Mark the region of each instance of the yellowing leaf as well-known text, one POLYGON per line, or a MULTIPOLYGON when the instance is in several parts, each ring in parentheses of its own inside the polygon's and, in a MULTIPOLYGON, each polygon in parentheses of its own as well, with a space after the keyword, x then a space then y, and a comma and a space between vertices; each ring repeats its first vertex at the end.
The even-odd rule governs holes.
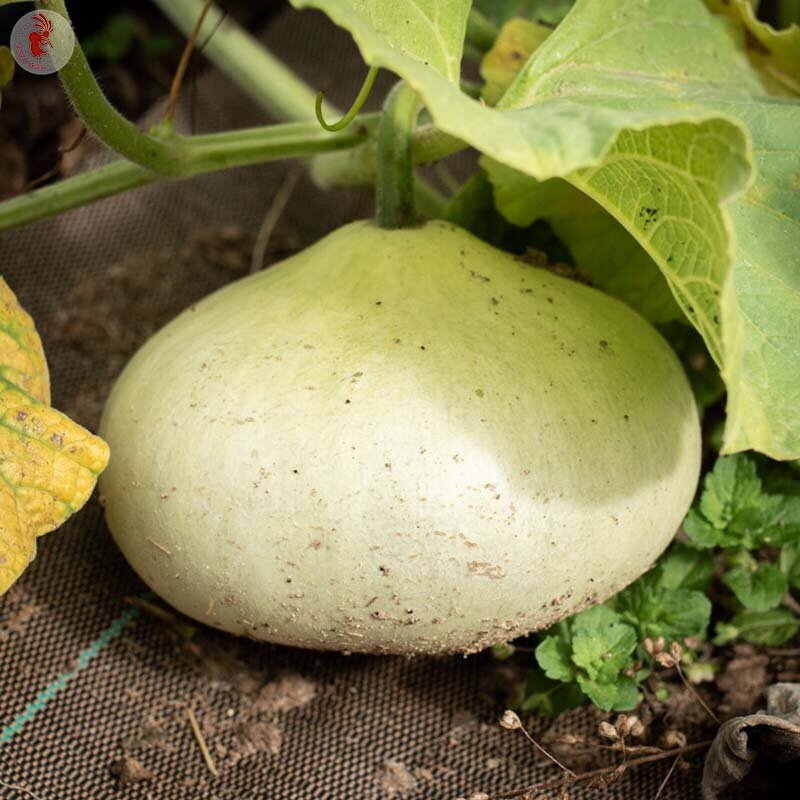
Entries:
POLYGON ((12 80, 15 69, 15 62, 11 51, 9 47, 3 46, 0 49, 0 87, 4 87, 12 80))
POLYGON ((483 99, 490 105, 495 105, 512 83, 521 69, 533 53, 551 32, 551 28, 519 18, 512 18, 503 25, 492 47, 483 57, 480 68, 481 76, 485 82, 482 92, 483 99))
POLYGON ((50 391, 48 371, 43 348, 32 319, 19 304, 15 296, 3 279, 0 277, 0 377, 22 389, 41 403, 50 405, 50 391))
POLYGON ((73 513, 81 508, 93 491, 97 477, 108 462, 108 447, 104 442, 49 406, 50 396, 47 368, 40 340, 31 319, 21 307, 7 284, 0 277, 0 595, 7 591, 35 556, 37 537, 58 527, 73 513))

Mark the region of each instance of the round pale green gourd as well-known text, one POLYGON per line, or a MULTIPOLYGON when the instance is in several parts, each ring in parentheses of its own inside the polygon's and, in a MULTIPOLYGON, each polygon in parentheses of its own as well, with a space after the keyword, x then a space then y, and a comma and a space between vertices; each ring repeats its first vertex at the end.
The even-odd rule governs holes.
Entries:
POLYGON ((700 434, 695 402, 679 362, 657 332, 625 305, 593 289, 539 270, 443 222, 391 232, 366 222, 349 225, 284 263, 225 288, 189 309, 150 340, 129 363, 109 399, 100 431, 112 447, 111 464, 100 480, 110 529, 126 557, 149 585, 180 611, 223 630, 284 644, 350 651, 417 653, 473 651, 544 626, 614 593, 645 571, 671 540, 691 501, 700 471, 700 434))

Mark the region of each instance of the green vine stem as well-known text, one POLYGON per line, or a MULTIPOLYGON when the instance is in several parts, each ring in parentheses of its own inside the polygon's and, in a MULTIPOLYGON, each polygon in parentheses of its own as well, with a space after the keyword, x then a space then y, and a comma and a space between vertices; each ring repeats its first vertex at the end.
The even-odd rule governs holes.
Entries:
POLYGON ((413 226, 416 222, 414 195, 414 177, 411 138, 420 107, 419 98, 407 84, 401 82, 396 85, 387 96, 377 131, 376 216, 377 224, 383 228, 392 229, 413 226))
MULTIPOLYGON (((78 42, 69 62, 60 70, 60 78, 68 96, 85 125, 100 139, 119 154, 131 161, 155 172, 173 177, 189 174, 193 168, 192 155, 187 145, 187 139, 170 134, 154 136, 139 129, 116 110, 104 95, 78 42)), ((199 37, 208 36, 219 25, 208 45, 211 51, 228 66, 227 73, 244 83, 249 92, 257 87, 262 103, 281 120, 306 121, 314 118, 314 93, 283 64, 272 56, 256 41, 229 19, 220 24, 221 12, 213 6, 208 12, 199 37)), ((203 0, 158 0, 164 9, 182 28, 191 30, 203 10, 203 0)), ((57 12, 70 19, 64 0, 38 0, 37 7, 57 12)), ((337 109, 328 106, 325 113, 338 114, 337 109)))
POLYGON ((304 156, 353 146, 369 135, 369 127, 364 125, 334 134, 323 132, 315 121, 311 123, 294 123, 181 138, 188 156, 181 162, 182 173, 169 176, 161 175, 129 161, 120 160, 13 198, 0 203, 0 231, 20 226, 131 189, 171 177, 185 177, 231 167, 304 156))
MULTIPOLYGON (((139 129, 116 110, 106 98, 93 74, 81 47, 76 40, 74 52, 69 61, 59 72, 60 79, 69 98, 85 125, 100 139, 120 155, 153 171, 167 175, 178 175, 185 168, 183 164, 186 154, 178 142, 171 138, 158 138, 139 129)), ((54 11, 69 19, 69 15, 63 0, 39 0, 36 7, 54 11)))
MULTIPOLYGON (((310 87, 263 47, 261 43, 228 17, 220 23, 222 12, 215 6, 211 6, 197 40, 204 42, 213 31, 214 35, 205 44, 203 52, 216 66, 269 113, 278 119, 303 121, 316 118, 316 94, 310 87)), ((352 186, 371 186, 375 179, 374 142, 369 142, 350 153, 345 152, 329 154, 312 159, 311 171, 321 188, 334 188, 352 186)), ((420 165, 433 162, 466 148, 465 142, 438 130, 434 125, 419 126, 413 137, 414 164, 420 165)), ((203 0, 152 0, 182 32, 188 35, 203 9, 203 0)), ((497 32, 487 21, 475 19, 472 23, 474 30, 481 31, 485 43, 497 32)), ((326 119, 340 117, 342 112, 324 102, 320 111, 326 119)), ((367 117, 359 114, 353 121, 353 125, 362 124, 367 117)))
POLYGON ((324 119, 323 105, 324 93, 320 90, 316 96, 315 109, 317 119, 321 126, 326 130, 332 132, 344 129, 352 122, 368 98, 376 79, 379 69, 371 66, 356 98, 350 108, 341 120, 335 123, 329 123, 324 119))
MULTIPOLYGON (((320 130, 314 116, 314 92, 231 20, 224 20, 204 51, 271 113, 290 120, 315 120, 311 125, 292 123, 187 138, 171 133, 164 138, 143 132, 117 112, 103 95, 79 47, 61 77, 67 91, 83 121, 100 139, 134 163, 118 161, 0 203, 0 232, 165 178, 179 178, 228 167, 317 154, 337 155, 337 151, 352 150, 353 157, 331 163, 331 185, 371 185, 375 177, 375 145, 373 132, 379 114, 359 114, 347 132, 332 134, 320 130)), ((465 144, 427 125, 419 127, 412 136, 412 154, 415 163, 424 164, 464 148, 465 144)), ((154 0, 184 29, 191 29, 203 6, 203 0, 154 0)), ((414 183, 417 205, 426 216, 439 216, 445 199, 418 175, 414 183)), ((200 36, 208 36, 207 27, 218 25, 220 12, 212 6, 200 36)), ((64 0, 40 0, 39 7, 66 13, 64 0)), ((328 104, 324 112, 331 116, 341 113, 328 104)), ((310 160, 325 167, 319 156, 310 160)))
POLYGON ((0 203, 0 231, 9 230, 95 201, 103 198, 158 181, 165 177, 125 160, 119 160, 111 163, 9 199, 0 203))
MULTIPOLYGON (((370 186, 375 182, 377 160, 375 139, 370 139, 361 145, 351 150, 326 154, 314 157, 311 162, 310 171, 312 178, 318 187, 326 190, 338 188, 354 188, 370 186)), ((432 124, 419 126, 413 133, 411 143, 413 165, 420 166, 435 162, 466 149, 467 145, 461 140, 439 130, 432 124)))

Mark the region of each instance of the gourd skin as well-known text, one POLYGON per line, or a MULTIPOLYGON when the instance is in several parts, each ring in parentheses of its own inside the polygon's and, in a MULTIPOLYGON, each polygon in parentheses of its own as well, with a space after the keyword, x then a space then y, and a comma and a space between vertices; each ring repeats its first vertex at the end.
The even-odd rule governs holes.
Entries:
POLYGON ((283 263, 226 287, 189 309, 147 342, 124 370, 107 404, 100 433, 111 444, 111 464, 100 480, 110 531, 134 568, 157 593, 187 615, 228 631, 282 644, 349 651, 409 653, 471 652, 543 627, 622 588, 648 568, 673 537, 693 497, 700 470, 700 432, 694 399, 679 362, 657 332, 624 304, 597 291, 532 267, 445 223, 429 223, 417 229, 388 231, 363 221, 345 227, 283 263))

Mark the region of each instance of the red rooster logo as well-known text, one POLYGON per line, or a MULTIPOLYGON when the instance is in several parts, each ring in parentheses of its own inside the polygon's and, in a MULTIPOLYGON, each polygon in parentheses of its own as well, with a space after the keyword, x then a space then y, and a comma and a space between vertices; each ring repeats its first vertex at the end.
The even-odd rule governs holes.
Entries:
POLYGON ((49 37, 53 30, 53 23, 43 14, 40 13, 33 16, 33 22, 35 30, 29 34, 30 48, 31 55, 37 58, 44 56, 47 48, 52 48, 52 43, 49 37))

